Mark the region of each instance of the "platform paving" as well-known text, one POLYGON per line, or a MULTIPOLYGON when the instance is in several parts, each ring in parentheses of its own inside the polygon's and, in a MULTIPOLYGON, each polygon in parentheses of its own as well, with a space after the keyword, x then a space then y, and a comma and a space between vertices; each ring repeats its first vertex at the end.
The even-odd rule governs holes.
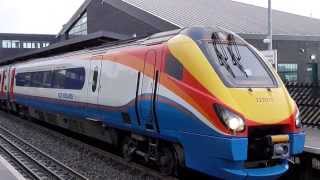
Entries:
POLYGON ((304 128, 306 135, 305 143, 305 147, 304 151, 309 153, 316 154, 320 154, 320 129, 318 128, 304 128))
POLYGON ((11 164, 2 157, 0 157, 0 179, 3 180, 25 180, 25 179, 11 164))

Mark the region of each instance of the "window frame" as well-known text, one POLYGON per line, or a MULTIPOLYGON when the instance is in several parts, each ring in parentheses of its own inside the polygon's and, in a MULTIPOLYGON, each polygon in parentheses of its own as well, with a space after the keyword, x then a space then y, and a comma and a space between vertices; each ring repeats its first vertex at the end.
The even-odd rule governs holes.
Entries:
POLYGON ((169 75, 169 76, 174 78, 178 80, 183 80, 184 72, 184 68, 182 64, 180 63, 178 59, 174 57, 171 53, 168 53, 166 56, 164 68, 164 72, 169 75))

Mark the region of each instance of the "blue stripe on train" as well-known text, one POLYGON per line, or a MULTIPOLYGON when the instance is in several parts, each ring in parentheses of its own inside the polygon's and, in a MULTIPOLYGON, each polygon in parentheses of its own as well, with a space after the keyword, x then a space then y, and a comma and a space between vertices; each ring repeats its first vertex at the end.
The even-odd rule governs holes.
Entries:
MULTIPOLYGON (((179 132, 185 132, 209 135, 220 135, 203 123, 189 111, 180 105, 164 97, 160 96, 157 97, 158 101, 156 108, 157 119, 160 129, 160 134, 151 132, 144 132, 146 120, 141 120, 141 124, 139 127, 135 109, 135 102, 134 100, 123 106, 119 107, 104 106, 100 105, 76 102, 58 99, 49 98, 25 95, 19 94, 15 94, 16 102, 28 106, 45 111, 59 113, 64 115, 81 119, 89 118, 98 119, 111 126, 115 126, 117 128, 139 131, 141 133, 147 133, 150 135, 177 140, 179 132), (122 117, 122 112, 127 112, 130 116, 132 124, 130 125, 124 123, 122 117)), ((144 95, 139 97, 139 107, 144 107, 148 104, 150 104, 150 99, 149 95, 144 95)))

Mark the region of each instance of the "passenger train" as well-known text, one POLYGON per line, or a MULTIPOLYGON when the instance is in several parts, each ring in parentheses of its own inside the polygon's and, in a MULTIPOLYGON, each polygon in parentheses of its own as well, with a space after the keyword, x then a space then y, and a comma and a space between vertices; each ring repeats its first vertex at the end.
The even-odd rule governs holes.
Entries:
POLYGON ((303 152, 305 135, 302 129, 298 109, 275 70, 257 50, 236 34, 223 28, 191 27, 152 35, 148 37, 122 42, 112 45, 108 44, 93 48, 37 59, 27 59, 0 67, 0 91, 2 107, 25 117, 41 120, 109 143, 118 148, 126 160, 141 158, 158 166, 163 174, 176 174, 182 168, 192 169, 221 179, 276 179, 288 170, 288 158, 303 152))

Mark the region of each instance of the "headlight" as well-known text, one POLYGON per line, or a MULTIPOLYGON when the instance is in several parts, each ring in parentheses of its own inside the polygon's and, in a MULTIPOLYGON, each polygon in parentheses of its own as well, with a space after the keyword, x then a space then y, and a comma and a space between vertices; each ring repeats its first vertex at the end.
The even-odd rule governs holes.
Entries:
POLYGON ((302 126, 300 115, 299 110, 297 110, 295 117, 295 124, 297 128, 301 128, 302 126))
POLYGON ((218 116, 222 122, 223 122, 225 126, 234 132, 240 132, 245 130, 245 125, 244 121, 241 117, 227 109, 219 105, 216 105, 215 108, 216 111, 218 116))

